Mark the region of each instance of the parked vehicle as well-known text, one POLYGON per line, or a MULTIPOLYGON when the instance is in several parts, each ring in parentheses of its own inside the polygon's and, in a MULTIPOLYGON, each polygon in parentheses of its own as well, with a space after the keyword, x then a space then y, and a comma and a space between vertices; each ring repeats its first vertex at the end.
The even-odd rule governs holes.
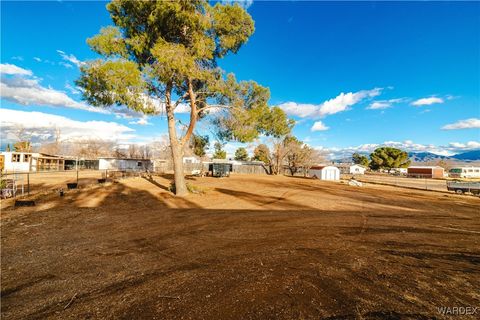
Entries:
POLYGON ((454 181, 447 181, 447 189, 450 191, 454 191, 458 194, 462 194, 468 192, 476 195, 480 195, 480 182, 471 182, 452 180, 454 181))

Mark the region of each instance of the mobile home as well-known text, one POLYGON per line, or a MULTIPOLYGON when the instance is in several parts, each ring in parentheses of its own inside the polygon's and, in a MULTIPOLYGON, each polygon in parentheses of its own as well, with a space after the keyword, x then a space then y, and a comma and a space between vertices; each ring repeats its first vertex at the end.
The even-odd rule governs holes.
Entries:
POLYGON ((152 164, 150 159, 123 158, 105 157, 99 157, 99 170, 108 170, 131 171, 146 171, 152 169, 152 164))
POLYGON ((456 168, 451 168, 448 173, 449 177, 456 178, 480 178, 480 167, 454 167, 456 168))
POLYGON ((1 153, 3 161, 3 171, 8 172, 28 172, 51 171, 59 171, 65 169, 65 161, 63 157, 55 156, 42 153, 28 152, 16 152, 6 151, 1 153))

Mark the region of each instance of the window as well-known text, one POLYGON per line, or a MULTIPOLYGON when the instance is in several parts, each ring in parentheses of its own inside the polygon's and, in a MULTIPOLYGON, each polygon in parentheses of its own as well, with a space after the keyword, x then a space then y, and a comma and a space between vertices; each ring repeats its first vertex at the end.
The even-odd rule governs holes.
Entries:
POLYGON ((142 166, 142 162, 138 161, 137 163, 137 167, 141 167, 142 166))
POLYGON ((15 162, 20 162, 20 160, 21 154, 12 154, 12 160, 10 161, 15 162))
POLYGON ((473 172, 473 169, 468 169, 468 172, 473 172))
POLYGON ((475 169, 475 171, 476 173, 480 172, 480 169, 475 169))
POLYGON ((24 162, 29 162, 30 160, 30 155, 29 154, 25 154, 24 157, 24 162))

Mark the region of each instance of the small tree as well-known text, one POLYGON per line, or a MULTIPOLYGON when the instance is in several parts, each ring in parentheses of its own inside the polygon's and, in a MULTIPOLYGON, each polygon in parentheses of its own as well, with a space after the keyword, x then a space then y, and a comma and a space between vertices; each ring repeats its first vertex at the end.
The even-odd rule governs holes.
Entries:
POLYGON ((383 169, 387 169, 408 167, 410 163, 410 160, 408 160, 408 153, 399 149, 391 147, 381 147, 374 150, 374 151, 370 156, 370 168, 374 170, 383 169))
POLYGON ((266 172, 269 174, 272 174, 272 160, 271 156, 270 151, 267 145, 263 144, 259 144, 254 150, 254 154, 252 158, 252 160, 256 161, 260 161, 264 163, 266 172))
POLYGON ((15 152, 31 152, 32 148, 30 141, 20 141, 13 144, 13 149, 14 147, 15 152))
POLYGON ((242 161, 247 161, 248 159, 248 154, 247 150, 243 147, 239 147, 236 151, 235 154, 235 160, 242 161))
POLYGON ((352 156, 352 161, 354 164, 358 164, 363 166, 368 167, 369 163, 368 157, 364 155, 358 153, 354 153, 352 156))
POLYGON ((245 142, 252 141, 260 134, 279 136, 289 132, 293 124, 281 109, 268 107, 269 91, 252 81, 238 83, 232 74, 227 75, 219 68, 218 60, 230 53, 236 53, 254 32, 254 23, 250 15, 240 5, 217 2, 212 6, 207 0, 185 1, 149 1, 115 0, 106 5, 115 26, 102 28, 99 35, 87 40, 90 47, 102 57, 81 67, 81 75, 76 84, 83 89, 83 98, 92 105, 102 107, 125 106, 137 112, 154 115, 165 111, 174 169, 175 194, 183 196, 188 193, 185 181, 182 159, 185 145, 190 140, 198 120, 208 116, 210 111, 222 109, 214 123, 224 138, 245 142), (189 110, 189 123, 182 137, 178 135, 175 112, 181 104, 189 110))
POLYGON ((214 151, 213 158, 216 159, 226 159, 226 151, 222 150, 223 146, 220 142, 216 141, 214 145, 215 153, 214 151))
POLYGON ((442 159, 440 160, 433 165, 439 166, 443 168, 447 171, 453 167, 454 165, 451 160, 446 159, 442 159))
POLYGON ((288 168, 292 176, 296 173, 301 166, 304 159, 307 155, 308 149, 304 149, 304 143, 299 140, 296 137, 290 136, 285 138, 283 142, 284 149, 286 162, 288 168))
POLYGON ((205 156, 208 148, 209 142, 209 136, 207 135, 203 136, 195 134, 193 134, 191 139, 190 146, 193 151, 193 153, 197 156, 201 158, 205 156))

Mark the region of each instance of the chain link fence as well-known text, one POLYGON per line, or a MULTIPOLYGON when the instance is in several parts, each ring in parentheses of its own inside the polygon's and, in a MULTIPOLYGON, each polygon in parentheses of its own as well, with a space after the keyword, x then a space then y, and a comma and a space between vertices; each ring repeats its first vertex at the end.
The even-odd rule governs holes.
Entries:
MULTIPOLYGON (((173 174, 173 167, 170 163, 160 166, 156 166, 154 170, 150 171, 140 170, 90 170, 86 169, 82 170, 47 171, 35 172, 5 172, 1 174, 0 181, 0 198, 3 199, 15 197, 20 197, 37 194, 43 192, 48 192, 85 187, 85 186, 97 184, 129 177, 157 174, 173 174)), ((232 165, 232 172, 238 174, 266 174, 266 170, 262 165, 256 164, 250 165, 232 165)), ((209 171, 209 163, 186 163, 184 166, 184 174, 189 175, 206 175, 209 171)))
POLYGON ((15 197, 22 197, 36 194, 44 192, 48 192, 80 188, 87 186, 128 177, 145 175, 146 171, 124 170, 66 170, 64 171, 54 171, 2 173, 0 179, 0 198, 5 199, 15 197))
POLYGON ((363 175, 342 175, 342 179, 348 179, 352 178, 358 181, 368 183, 388 185, 409 188, 425 190, 442 191, 447 191, 446 180, 444 179, 434 179, 426 175, 424 176, 410 177, 391 175, 384 175, 367 174, 363 175))

